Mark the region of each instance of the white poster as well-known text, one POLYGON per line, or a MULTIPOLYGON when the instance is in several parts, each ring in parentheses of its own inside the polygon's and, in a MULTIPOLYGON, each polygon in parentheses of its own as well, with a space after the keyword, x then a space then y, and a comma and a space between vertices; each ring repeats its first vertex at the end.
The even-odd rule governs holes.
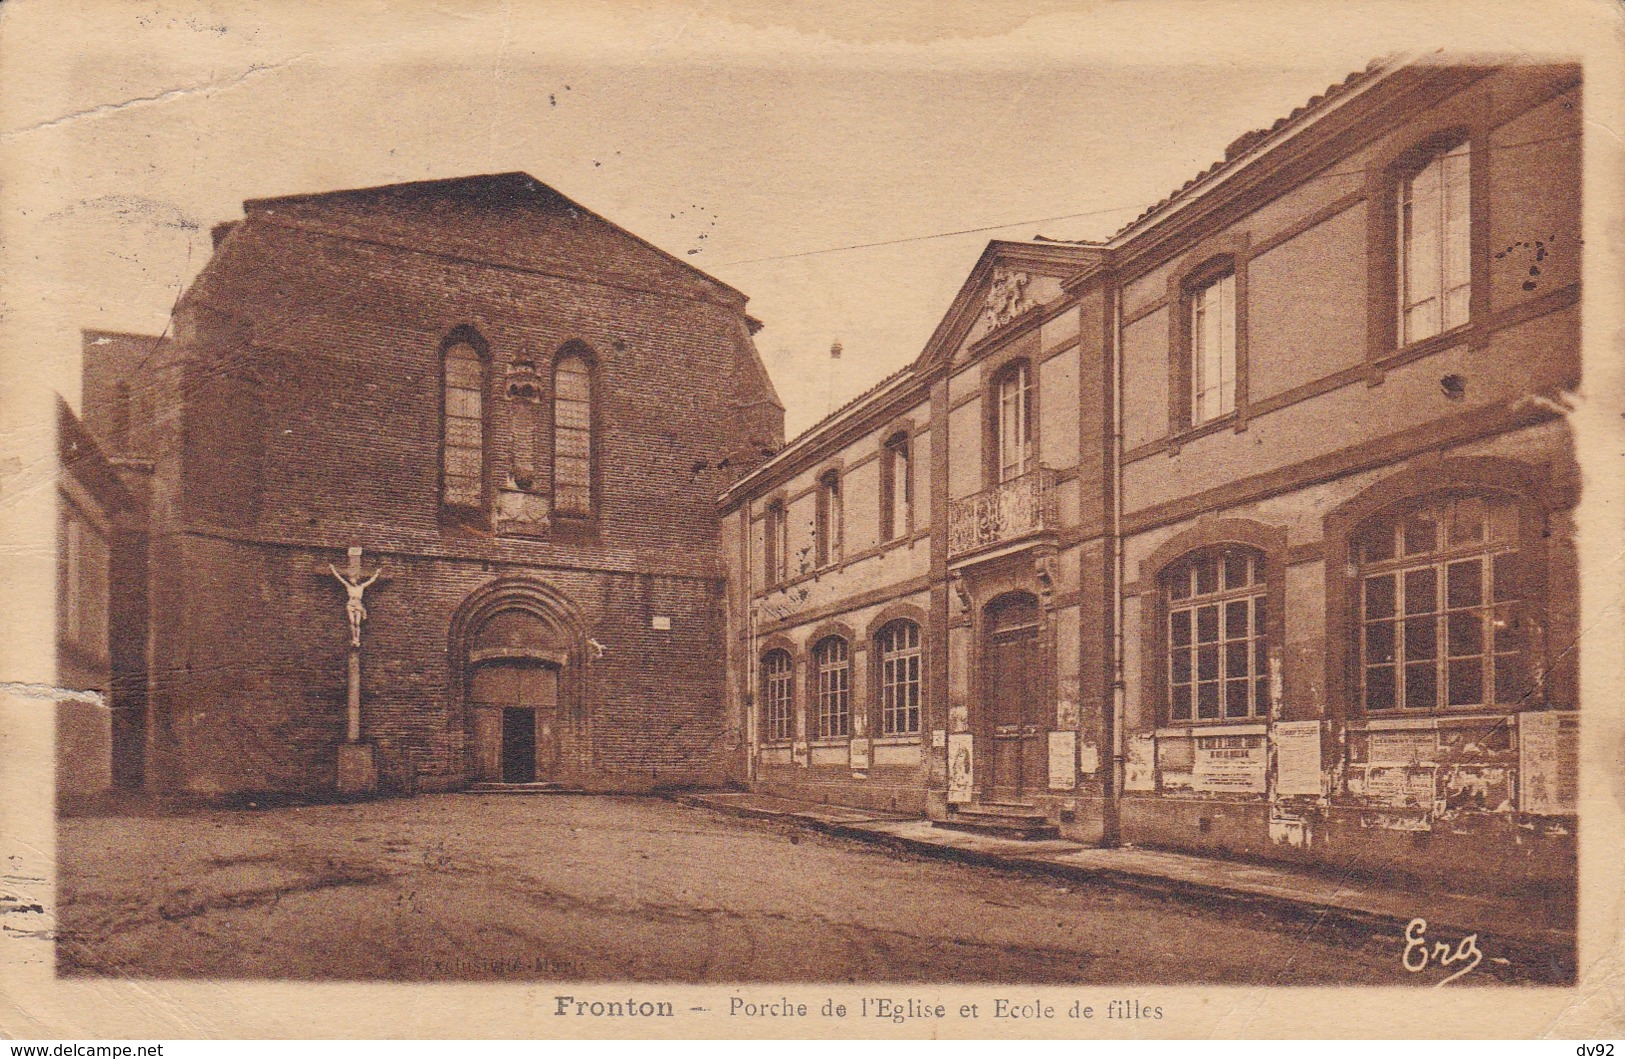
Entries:
POLYGON ((1149 732, 1131 736, 1128 742, 1124 774, 1124 789, 1128 791, 1150 791, 1155 789, 1155 736, 1149 732))
POLYGON ((1076 749, 1077 733, 1073 731, 1050 731, 1048 739, 1048 757, 1049 787, 1053 790, 1069 790, 1076 788, 1077 772, 1077 756, 1076 749))
POLYGON ((949 775, 948 780, 948 802, 955 804, 970 803, 972 795, 973 775, 972 734, 962 732, 949 734, 948 741, 949 775))
POLYGON ((1200 791, 1246 793, 1263 793, 1266 789, 1266 751, 1263 735, 1197 736, 1194 758, 1194 788, 1200 791))
POLYGON ((871 746, 870 739, 866 737, 853 737, 850 742, 850 769, 855 772, 865 771, 870 768, 871 752, 871 746))
POLYGON ((1276 750, 1276 794, 1281 796, 1320 795, 1324 794, 1321 770, 1321 726, 1319 720, 1278 722, 1271 728, 1276 750))
POLYGON ((1550 815, 1570 814, 1577 812, 1578 756, 1578 714, 1573 711, 1540 711, 1520 713, 1518 721, 1520 775, 1519 780, 1520 808, 1523 812, 1550 815))

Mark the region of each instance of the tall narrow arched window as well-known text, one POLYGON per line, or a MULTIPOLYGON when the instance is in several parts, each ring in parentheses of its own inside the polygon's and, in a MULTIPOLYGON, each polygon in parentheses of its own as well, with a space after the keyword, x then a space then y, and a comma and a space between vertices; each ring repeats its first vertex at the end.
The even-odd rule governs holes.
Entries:
POLYGON ((998 483, 1004 483, 1025 474, 1035 468, 1032 413, 1032 392, 1029 365, 1023 361, 1011 365, 1002 372, 997 381, 996 435, 997 469, 998 483))
POLYGON ((586 516, 592 515, 592 382, 588 362, 580 355, 569 353, 557 359, 554 372, 554 440, 553 505, 556 514, 586 516))
POLYGON ((889 541, 909 532, 912 527, 913 482, 909 436, 906 431, 901 431, 886 440, 883 447, 881 473, 880 502, 880 541, 889 541))
POLYGON ((1463 141, 1424 156, 1399 186, 1396 206, 1399 250, 1399 345, 1406 345, 1468 323, 1470 294, 1470 233, 1469 144, 1463 141))
POLYGON ((467 340, 458 340, 447 347, 444 354, 443 448, 442 453, 442 499, 446 505, 456 507, 480 507, 484 497, 484 384, 485 362, 479 351, 467 340))
POLYGON ((1226 547, 1198 552, 1172 565, 1160 576, 1166 620, 1167 718, 1174 723, 1268 717, 1270 700, 1267 659, 1265 557, 1248 547, 1226 547))
POLYGON ((847 641, 838 636, 830 636, 820 641, 814 650, 814 663, 816 671, 816 696, 817 712, 816 737, 820 739, 847 738, 851 733, 850 664, 847 641))
POLYGON ((816 496, 814 536, 816 566, 823 567, 838 561, 840 557, 840 539, 842 520, 840 471, 831 469, 819 477, 816 496))
POLYGON ((879 664, 879 683, 881 714, 881 731, 883 735, 913 734, 920 732, 921 696, 921 646, 920 627, 912 621, 900 619, 887 624, 876 637, 876 645, 879 664))
POLYGON ((789 653, 782 649, 775 649, 764 655, 761 665, 763 723, 762 742, 790 742, 795 734, 794 697, 794 663, 789 653))
POLYGON ((788 544, 787 533, 788 521, 783 501, 776 499, 768 504, 764 521, 764 574, 766 582, 770 586, 783 584, 787 579, 788 565, 788 544))

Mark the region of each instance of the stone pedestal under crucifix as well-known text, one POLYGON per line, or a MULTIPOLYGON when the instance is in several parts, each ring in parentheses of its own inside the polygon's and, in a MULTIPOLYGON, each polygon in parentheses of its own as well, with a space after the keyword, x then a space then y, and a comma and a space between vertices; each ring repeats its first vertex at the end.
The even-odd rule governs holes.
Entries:
POLYGON ((339 747, 337 784, 340 794, 367 794, 377 792, 378 772, 374 745, 362 740, 361 693, 361 650, 363 626, 367 619, 367 610, 364 601, 365 590, 386 575, 382 564, 369 576, 363 577, 362 548, 353 546, 348 549, 347 565, 343 573, 331 564, 326 565, 326 572, 344 586, 346 593, 345 611, 349 629, 348 676, 346 706, 346 742, 339 747))

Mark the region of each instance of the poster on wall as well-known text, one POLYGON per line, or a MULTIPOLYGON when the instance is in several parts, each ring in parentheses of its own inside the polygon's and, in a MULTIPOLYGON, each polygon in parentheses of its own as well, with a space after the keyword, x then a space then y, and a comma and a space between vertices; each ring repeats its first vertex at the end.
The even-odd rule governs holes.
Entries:
POLYGON ((1243 793, 1263 793, 1266 789, 1266 751, 1263 735, 1197 736, 1194 759, 1194 788, 1199 791, 1243 793))
POLYGON ((1273 726, 1272 735, 1276 750, 1276 794, 1280 796, 1320 796, 1323 792, 1321 768, 1321 726, 1319 721, 1278 722, 1273 726))
POLYGON ((973 779, 972 734, 963 732, 949 734, 948 741, 949 773, 948 778, 948 803, 963 804, 971 802, 973 779))
POLYGON ((869 770, 871 758, 871 746, 870 739, 866 737, 853 737, 850 742, 850 768, 854 773, 869 770))
POLYGON ((1151 733, 1135 734, 1129 739, 1124 774, 1124 789, 1130 791, 1150 791, 1155 789, 1155 737, 1151 733))
POLYGON ((810 751, 808 743, 801 741, 795 741, 792 748, 792 762, 797 768, 810 768, 810 751))
POLYGON ((1077 733, 1073 731, 1050 731, 1048 743, 1048 758, 1049 788, 1053 790, 1069 790, 1076 788, 1077 774, 1077 758, 1076 747, 1077 733))
POLYGON ((1523 812, 1548 815, 1570 814, 1577 812, 1578 758, 1578 714, 1574 711, 1540 711, 1520 713, 1518 720, 1520 784, 1520 808, 1523 812))

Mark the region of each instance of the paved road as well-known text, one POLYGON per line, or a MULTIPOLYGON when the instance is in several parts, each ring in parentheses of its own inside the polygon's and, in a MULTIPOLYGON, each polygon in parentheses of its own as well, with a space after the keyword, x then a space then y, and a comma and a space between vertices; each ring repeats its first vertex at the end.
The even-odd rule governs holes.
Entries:
POLYGON ((442 795, 362 804, 67 819, 60 830, 59 973, 173 977, 401 979, 602 979, 687 982, 804 981, 1313 984, 1348 983, 1422 984, 1399 967, 1400 938, 1314 937, 1249 911, 1208 912, 1179 901, 907 856, 850 841, 644 798, 442 795))

